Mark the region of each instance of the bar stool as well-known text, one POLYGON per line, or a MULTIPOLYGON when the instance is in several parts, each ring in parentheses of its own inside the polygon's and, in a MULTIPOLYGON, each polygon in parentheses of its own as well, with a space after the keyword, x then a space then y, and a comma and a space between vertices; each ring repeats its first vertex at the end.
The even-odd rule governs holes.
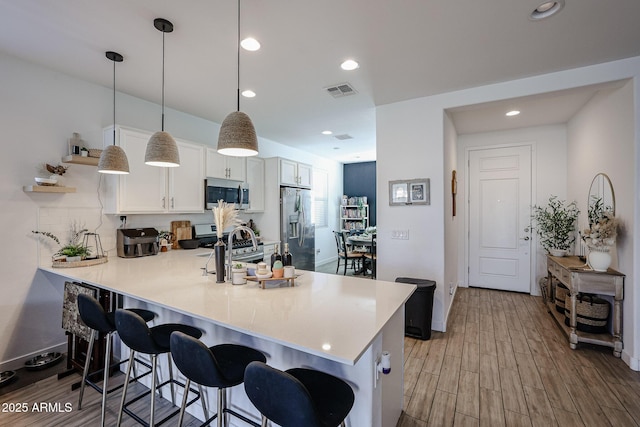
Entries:
POLYGON ((350 386, 344 381, 334 376, 316 370, 297 368, 281 371, 260 362, 251 362, 245 370, 244 386, 246 393, 251 401, 262 414, 262 427, 266 427, 268 419, 282 427, 316 427, 345 426, 345 419, 353 406, 354 400, 354 393, 350 386))
POLYGON ((256 361, 265 362, 266 358, 264 354, 257 350, 242 345, 232 344, 224 344, 208 347, 200 340, 180 332, 172 332, 170 340, 171 353, 176 366, 187 377, 178 426, 181 427, 185 410, 189 384, 193 381, 200 386, 214 387, 218 388, 217 404, 217 413, 209 419, 204 397, 201 392, 203 410, 206 421, 202 426, 207 425, 217 417, 217 427, 222 427, 225 412, 231 414, 249 424, 260 427, 257 423, 226 407, 226 389, 243 383, 245 369, 249 364, 256 361))
MULTIPOLYGON (((115 313, 116 328, 121 339, 131 350, 118 419, 117 426, 121 425, 123 411, 141 424, 147 426, 154 426, 155 410, 155 391, 168 384, 171 388, 172 403, 175 403, 175 396, 174 383, 183 386, 180 382, 173 379, 172 368, 172 362, 170 352, 170 337, 172 332, 179 331, 191 336, 198 338, 202 335, 202 331, 194 327, 186 325, 173 323, 160 325, 149 328, 141 316, 129 311, 118 309, 115 313), (152 378, 151 389, 127 402, 126 397, 131 370, 136 352, 149 355, 151 359, 152 378), (151 394, 150 415, 148 424, 139 416, 126 407, 148 395, 151 394), (156 385, 157 371, 157 355, 167 353, 168 359, 169 379, 156 385)), ((159 426, 180 411, 175 410, 157 423, 159 426)), ((197 395, 189 404, 195 402, 200 395, 196 390, 191 390, 197 395)))
MULTIPOLYGON (((81 409, 85 384, 89 385, 97 391, 102 394, 101 426, 105 426, 105 416, 107 395, 112 392, 121 388, 121 385, 108 389, 108 380, 110 369, 120 365, 126 361, 122 361, 111 365, 111 355, 112 335, 116 333, 116 329, 114 317, 114 312, 105 312, 103 308, 95 298, 85 294, 79 294, 77 299, 78 311, 83 322, 92 330, 89 342, 87 354, 80 387, 78 409, 81 409), (104 334, 106 338, 106 344, 104 368, 90 374, 89 369, 94 343, 99 334, 104 334), (100 373, 103 372, 103 382, 101 387, 91 380, 91 377, 100 373)), ((152 321, 156 314, 151 311, 143 309, 128 309, 138 314, 146 322, 152 321)), ((137 377, 134 371, 134 379, 138 379, 150 373, 150 370, 144 374, 137 377)), ((139 361, 149 368, 152 367, 139 361)))

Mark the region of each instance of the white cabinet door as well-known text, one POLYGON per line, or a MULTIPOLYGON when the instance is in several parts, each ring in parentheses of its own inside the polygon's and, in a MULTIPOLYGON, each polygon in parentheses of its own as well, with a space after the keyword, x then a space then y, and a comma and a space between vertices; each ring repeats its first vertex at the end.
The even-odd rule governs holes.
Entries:
POLYGON ((169 186, 168 209, 171 212, 189 212, 200 213, 204 211, 204 165, 205 147, 201 145, 193 144, 181 141, 177 141, 180 158, 180 166, 176 168, 169 168, 169 186))
POLYGON ((280 185, 291 185, 295 186, 298 185, 297 172, 297 163, 293 161, 285 159, 280 159, 280 185))
POLYGON ((245 157, 240 157, 226 156, 219 154, 214 148, 206 148, 206 176, 209 177, 242 181, 246 181, 246 172, 245 157))
POLYGON ((246 157, 246 180, 249 190, 250 204, 248 212, 262 212, 265 208, 264 184, 265 168, 264 161, 262 158, 252 157, 246 157))
POLYGON ((243 181, 243 182, 247 180, 246 171, 246 158, 244 157, 222 156, 226 158, 227 172, 227 178, 232 180, 243 181))
POLYGON ((301 186, 311 188, 312 186, 312 182, 313 170, 311 165, 301 164, 303 163, 298 163, 297 173, 298 175, 298 185, 301 186))
POLYGON ((118 213, 160 213, 165 212, 168 201, 166 197, 166 173, 165 168, 145 165, 144 161, 146 148, 151 133, 119 128, 119 145, 126 152, 131 174, 118 176, 119 182, 116 198, 116 209, 118 213))
POLYGON ((217 153, 216 149, 210 148, 206 148, 206 176, 209 177, 216 178, 227 179, 227 166, 225 156, 217 153))

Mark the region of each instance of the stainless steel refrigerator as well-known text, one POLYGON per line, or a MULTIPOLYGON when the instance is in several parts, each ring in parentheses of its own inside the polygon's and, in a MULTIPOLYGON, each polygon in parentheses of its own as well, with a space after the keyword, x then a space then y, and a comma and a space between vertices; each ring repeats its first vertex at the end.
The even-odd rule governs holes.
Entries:
POLYGON ((280 253, 284 253, 284 244, 288 242, 293 264, 297 269, 315 271, 315 225, 312 221, 312 215, 311 190, 289 187, 280 187, 281 213, 281 234, 280 238, 281 242, 280 253))

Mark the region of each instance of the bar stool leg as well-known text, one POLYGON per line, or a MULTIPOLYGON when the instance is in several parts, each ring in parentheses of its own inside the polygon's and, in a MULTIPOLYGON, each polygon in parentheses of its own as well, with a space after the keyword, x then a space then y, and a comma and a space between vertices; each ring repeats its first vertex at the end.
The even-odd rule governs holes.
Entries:
POLYGON ((92 329, 90 339, 88 345, 88 349, 86 357, 85 366, 84 365, 83 375, 80 388, 78 408, 80 411, 82 403, 85 384, 85 380, 87 377, 89 371, 89 367, 93 350, 93 347, 97 331, 92 329))
POLYGON ((225 396, 224 389, 219 388, 218 390, 217 415, 217 427, 223 427, 224 414, 225 396))
MULTIPOLYGON (((190 385, 191 380, 187 377, 185 384, 183 395, 182 404, 180 410, 178 423, 178 427, 182 426, 183 419, 184 417, 184 413, 186 409, 186 405, 188 398, 188 393, 190 385)), ((207 419, 206 417, 205 420, 207 419)))
POLYGON ((209 419, 208 410, 207 408, 205 396, 203 390, 202 385, 198 384, 198 387, 201 399, 202 407, 203 409, 204 419, 207 420, 209 419))
MULTIPOLYGON (((116 426, 120 427, 121 424, 124 407, 126 400, 126 396, 132 367, 134 363, 134 359, 135 351, 131 350, 126 374, 124 383, 123 388, 121 403, 116 426)), ((151 377, 155 378, 155 372, 153 372, 151 377)))
POLYGON ((157 385, 156 381, 157 365, 157 355, 151 355, 152 363, 152 371, 153 371, 151 387, 151 396, 150 413, 149 426, 154 426, 155 402, 156 387, 157 385))
POLYGON ((106 336, 106 343, 105 360, 103 376, 102 395, 101 418, 101 427, 105 426, 106 403, 108 392, 108 382, 109 374, 110 360, 112 340, 112 333, 108 333, 106 336))
POLYGON ((172 366, 172 362, 171 353, 167 353, 168 365, 169 379, 171 380, 170 383, 171 394, 172 404, 175 405, 175 389, 173 381, 172 366))

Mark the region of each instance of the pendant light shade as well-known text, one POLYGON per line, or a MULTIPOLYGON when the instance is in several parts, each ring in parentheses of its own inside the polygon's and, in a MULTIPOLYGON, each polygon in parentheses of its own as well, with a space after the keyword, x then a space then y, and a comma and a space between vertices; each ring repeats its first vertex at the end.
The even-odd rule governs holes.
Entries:
POLYGON ((145 155, 145 164, 153 166, 168 167, 176 167, 180 165, 179 152, 176 142, 170 134, 164 131, 164 71, 165 33, 173 32, 173 25, 170 21, 157 17, 154 21, 154 27, 163 33, 162 73, 162 124, 161 131, 154 133, 147 143, 145 155))
POLYGON ((102 152, 98 164, 98 172, 109 174, 129 174, 129 166, 127 157, 123 149, 116 145, 115 134, 115 124, 116 120, 115 115, 115 96, 116 92, 115 83, 115 63, 124 61, 122 55, 111 51, 106 52, 106 57, 113 62, 113 120, 114 124, 113 135, 113 145, 107 146, 102 152))
POLYGON ((253 156, 258 154, 258 144, 256 132, 252 122, 248 115, 240 111, 240 29, 240 0, 238 0, 238 29, 237 52, 237 111, 229 114, 224 120, 220 128, 218 141, 217 152, 224 155, 235 156, 253 156))

